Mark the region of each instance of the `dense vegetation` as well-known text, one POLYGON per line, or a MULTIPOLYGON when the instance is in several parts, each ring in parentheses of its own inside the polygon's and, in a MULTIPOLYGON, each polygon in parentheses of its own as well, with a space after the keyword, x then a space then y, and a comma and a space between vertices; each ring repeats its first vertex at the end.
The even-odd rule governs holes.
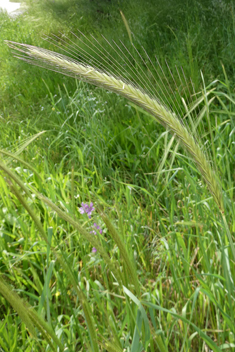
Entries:
MULTIPOLYGON (((235 93, 235 11, 233 1, 213 0, 188 1, 134 0, 47 0, 33 1, 27 0, 28 10, 22 15, 13 19, 0 11, 0 121, 1 125, 0 200, 0 351, 132 351, 175 351, 186 352, 235 351, 235 285, 234 249, 235 217, 234 201, 235 167, 235 93), (189 131, 197 130, 196 140, 215 171, 214 177, 222 189, 224 209, 219 208, 209 184, 204 182, 193 157, 178 142, 177 138, 141 109, 122 97, 67 76, 30 65, 15 58, 4 40, 8 40, 42 47, 52 50, 60 50, 73 39, 73 48, 83 36, 78 30, 94 43, 94 37, 108 53, 110 46, 102 35, 109 41, 122 42, 129 50, 141 78, 151 72, 132 49, 132 42, 139 51, 143 47, 160 73, 160 80, 163 84, 162 98, 164 102, 173 99, 189 131), (53 34, 57 36, 55 44, 42 38, 53 34)), ((131 79, 132 72, 127 61, 127 69, 131 79)), ((109 70, 114 63, 111 59, 109 70)))

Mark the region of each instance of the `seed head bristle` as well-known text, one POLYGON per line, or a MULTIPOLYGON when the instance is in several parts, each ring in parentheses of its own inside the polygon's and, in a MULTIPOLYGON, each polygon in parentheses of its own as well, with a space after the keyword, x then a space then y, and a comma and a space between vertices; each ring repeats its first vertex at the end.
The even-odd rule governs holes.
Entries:
POLYGON ((153 96, 147 92, 142 88, 137 86, 137 80, 134 84, 123 78, 118 77, 107 71, 103 71, 88 64, 83 63, 64 55, 44 49, 24 44, 10 42, 6 43, 17 52, 24 54, 17 57, 29 63, 68 75, 114 92, 126 98, 142 108, 156 118, 163 126, 171 131, 179 140, 192 157, 204 179, 219 208, 223 212, 224 208, 222 192, 219 182, 213 169, 202 151, 201 146, 195 140, 193 136, 189 131, 187 127, 171 108, 168 108, 164 102, 157 96, 153 96))

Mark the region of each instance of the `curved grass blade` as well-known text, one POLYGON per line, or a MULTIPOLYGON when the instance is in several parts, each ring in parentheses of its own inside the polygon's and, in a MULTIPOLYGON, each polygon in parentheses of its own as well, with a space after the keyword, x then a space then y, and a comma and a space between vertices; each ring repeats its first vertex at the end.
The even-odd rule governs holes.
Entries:
POLYGON ((7 41, 8 46, 19 52, 22 52, 24 56, 16 56, 18 58, 35 65, 68 75, 114 92, 126 98, 142 108, 156 118, 158 122, 171 131, 179 140, 184 148, 186 149, 193 159, 199 172, 202 176, 220 211, 224 222, 227 236, 231 249, 234 261, 235 259, 235 249, 231 233, 227 224, 227 220, 224 216, 224 206, 223 195, 220 183, 216 174, 207 160, 200 146, 196 141, 193 136, 188 130, 181 119, 178 118, 174 112, 163 104, 159 98, 153 97, 144 90, 124 79, 120 79, 111 74, 113 72, 102 71, 86 64, 57 53, 44 49, 29 45, 7 41))
POLYGON ((142 304, 157 310, 167 313, 171 314, 174 317, 184 322, 188 325, 192 326, 194 329, 198 334, 207 344, 214 352, 221 352, 221 350, 209 336, 208 336, 199 328, 189 320, 182 316, 169 310, 162 307, 149 302, 143 301, 141 301, 142 304))

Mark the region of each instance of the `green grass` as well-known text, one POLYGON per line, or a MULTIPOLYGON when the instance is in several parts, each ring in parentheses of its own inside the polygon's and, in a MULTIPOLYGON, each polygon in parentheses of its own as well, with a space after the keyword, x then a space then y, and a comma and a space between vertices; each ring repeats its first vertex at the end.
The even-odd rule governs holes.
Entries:
MULTIPOLYGON (((18 194, 19 188, 9 175, 2 171, 0 177, 0 242, 1 294, 7 286, 9 295, 0 298, 0 345, 3 351, 54 351, 59 344, 49 328, 52 328, 64 351, 180 351, 233 351, 235 347, 234 312, 234 265, 230 247, 226 246, 224 225, 216 205, 194 164, 166 131, 142 111, 130 104, 123 98, 67 77, 32 66, 15 59, 3 41, 7 39, 52 49, 52 45, 42 40, 41 35, 68 33, 78 28, 86 35, 92 34, 103 43, 100 34, 104 34, 108 40, 120 38, 129 48, 129 37, 119 12, 121 8, 132 32, 133 41, 137 48, 144 47, 152 59, 156 54, 163 67, 166 58, 174 76, 180 93, 188 103, 191 95, 185 88, 191 76, 197 93, 204 98, 191 115, 198 118, 198 129, 204 149, 213 163, 224 190, 225 214, 231 234, 235 234, 234 184, 235 154, 234 131, 234 11, 232 3, 211 1, 166 3, 127 1, 106 1, 94 2, 72 1, 39 2, 33 5, 27 14, 13 21, 0 12, 0 66, 1 72, 0 83, 1 149, 14 153, 20 150, 19 157, 33 166, 37 173, 15 159, 2 154, 1 160, 27 187, 29 193, 19 192, 33 213, 29 216, 24 203, 18 194), (103 211, 108 216, 124 245, 139 281, 140 293, 135 288, 114 230, 101 215, 103 211), (88 240, 95 221, 102 229, 104 234, 95 236, 109 258, 98 252, 92 254, 92 244, 88 240), (16 294, 33 307, 36 318, 25 305, 24 317, 11 302, 9 285, 16 294), (79 211, 82 202, 89 203, 93 201, 96 210, 90 219, 79 211), (186 81, 178 79, 175 65, 184 67, 186 81), (27 141, 40 131, 46 131, 27 146, 27 141), (35 338, 27 323, 27 317, 35 326, 35 338), (111 264, 119 272, 121 279, 112 275, 111 264), (63 213, 46 202, 42 195, 51 200, 63 213), (206 99, 204 94, 212 88, 216 88, 206 99), (87 321, 86 309, 90 310, 91 322, 87 321), (202 68, 206 89, 201 80, 200 69, 202 68)), ((183 108, 181 101, 176 103, 183 108)))

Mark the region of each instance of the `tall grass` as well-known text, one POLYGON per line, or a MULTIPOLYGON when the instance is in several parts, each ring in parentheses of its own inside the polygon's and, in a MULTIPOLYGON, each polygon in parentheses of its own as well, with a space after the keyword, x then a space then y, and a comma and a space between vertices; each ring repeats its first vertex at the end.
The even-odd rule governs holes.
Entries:
MULTIPOLYGON (((85 65, 70 59, 67 57, 47 51, 47 50, 21 44, 10 42, 9 44, 13 49, 18 50, 29 56, 29 59, 23 57, 23 59, 35 64, 84 79, 89 82, 122 95, 130 100, 142 108, 155 117, 159 122, 176 136, 184 147, 191 155, 195 163, 202 175, 216 203, 221 214, 224 225, 224 230, 229 239, 231 254, 235 258, 233 243, 232 237, 226 220, 222 193, 218 178, 204 155, 200 147, 196 142, 195 139, 186 126, 177 118, 175 113, 166 107, 165 103, 161 103, 160 97, 151 97, 149 93, 124 80, 119 79, 107 72, 102 72, 90 66, 85 65)), ((118 246, 125 264, 124 271, 125 276, 129 274, 133 281, 137 293, 137 297, 133 296, 132 292, 124 288, 124 292, 136 303, 139 308, 137 315, 136 328, 140 329, 143 322, 145 329, 145 335, 144 345, 146 349, 150 342, 150 334, 147 320, 147 316, 143 307, 138 298, 140 294, 138 287, 138 281, 135 272, 135 267, 131 262, 125 248, 123 241, 107 217, 102 216, 105 224, 112 235, 114 241, 118 246)), ((223 275, 227 278, 226 285, 232 293, 231 286, 233 283, 233 274, 230 267, 229 258, 230 254, 227 248, 227 242, 224 236, 221 243, 223 247, 222 256, 225 261, 223 267, 223 275)), ((76 228, 82 235, 83 231, 72 218, 46 198, 38 193, 34 188, 34 192, 61 217, 76 228)), ((82 302, 82 305, 90 333, 92 350, 98 349, 98 341, 94 332, 93 323, 87 317, 91 315, 82 302)), ((187 324, 192 325, 205 342, 214 350, 219 350, 211 338, 193 324, 188 319, 181 317, 181 320, 187 324)), ((108 265, 109 259, 100 245, 87 232, 83 234, 98 250, 108 265)), ((133 336, 132 350, 143 346, 140 342, 140 333, 136 329, 133 336)), ((13 180, 22 188, 25 189, 20 180, 12 174, 10 170, 2 165, 1 167, 8 175, 13 180)), ((28 207, 26 203, 18 193, 18 200, 28 212, 37 225, 36 218, 28 207)), ((156 334, 155 339, 158 347, 162 352, 167 347, 156 334)), ((110 261, 109 266, 118 280, 120 285, 122 280, 127 285, 127 278, 119 279, 120 274, 116 273, 110 261)), ((67 270, 62 261, 61 263, 65 271, 71 278, 71 282, 76 289, 76 282, 73 278, 73 273, 69 274, 69 266, 67 270)), ((186 256, 186 247, 178 235, 176 238, 186 256)), ((189 281, 185 286, 181 286, 187 297, 190 290, 189 281)), ((182 263, 185 268, 185 272, 189 277, 189 268, 184 262, 188 263, 188 259, 185 258, 182 263)), ((203 292, 210 297, 215 304, 217 302, 210 296, 210 291, 201 289, 203 292)), ((154 305, 150 306, 154 309, 164 310, 165 308, 154 305)), ((232 320, 225 319, 228 326, 232 328, 232 320)), ((196 290, 197 294, 193 294, 194 300, 193 306, 200 290, 196 290)), ((166 93, 167 87, 165 87, 164 96, 167 100, 166 93)), ((199 281, 201 276, 195 273, 199 281)), ((184 338, 184 344, 185 344, 187 333, 184 338)), ((38 223, 37 227, 40 229, 41 225, 38 223)), ((77 291, 78 297, 80 296, 80 291, 77 291)), ((17 192, 14 187, 14 191, 17 196, 17 192)), ((46 234, 43 235, 46 241, 46 234)), ((175 317, 180 317, 176 313, 175 317)), ((151 84, 150 79, 147 83, 151 84)), ((225 314, 221 315, 225 318, 225 314)))
MULTIPOLYGON (((64 56, 51 52, 47 50, 23 44, 8 42, 10 47, 26 55, 20 58, 30 63, 63 73, 86 81, 119 94, 141 107, 153 116, 165 127, 175 134, 185 148, 191 155, 199 171, 202 175, 221 213, 227 235, 234 260, 235 260, 235 251, 230 231, 229 230, 224 212, 223 196, 218 178, 203 153, 200 146, 195 141, 194 137, 187 129, 180 118, 177 118, 175 112, 171 111, 162 103, 158 97, 152 97, 146 92, 125 81, 125 79, 118 79, 114 76, 112 76, 112 72, 101 72, 92 67, 76 61, 64 56)), ((146 84, 151 84, 150 80, 146 84)), ((166 91, 168 87, 164 87, 166 91)))
MULTIPOLYGON (((166 66, 155 72, 156 64, 144 54, 144 61, 133 47, 126 45, 132 56, 121 45, 110 47, 109 43, 102 49, 93 38, 85 45, 84 37, 79 34, 77 43, 67 42, 66 50, 81 48, 80 62, 86 75, 98 74, 98 84, 106 78, 105 88, 116 89, 123 71, 125 92, 133 99, 129 106, 122 98, 78 82, 74 94, 66 84, 55 93, 55 88, 48 84, 46 74, 43 79, 50 98, 46 113, 18 124, 9 118, 4 126, 3 144, 8 146, 8 151, 3 150, 1 182, 1 272, 1 292, 4 296, 1 316, 0 345, 4 350, 16 351, 19 345, 26 351, 35 350, 150 351, 217 351, 234 349, 234 275, 232 234, 234 230, 233 173, 234 158, 233 125, 234 100, 231 87, 225 71, 225 81, 214 81, 210 86, 202 85, 201 94, 195 94, 197 69, 192 61, 190 68, 194 72, 193 87, 179 69, 172 72, 166 66), (79 211, 82 202, 96 204, 91 219, 79 211), (167 131, 157 125, 149 114, 157 111, 157 120, 168 122, 167 131), (182 146, 191 153, 190 159, 175 140, 177 132, 182 146), (138 106, 140 99, 148 106, 148 113, 138 106), (94 221, 104 232, 94 234, 94 221), (22 143, 22 139, 34 131, 36 135, 22 143), (201 175, 206 181, 208 188, 201 183, 201 175), (199 162, 204 172, 196 171, 199 162), (38 134, 42 127, 47 133, 38 134), (96 247, 97 253, 92 253, 92 247, 96 247), (97 67, 88 73, 93 64, 97 67), (231 235, 230 245, 226 237, 231 235), (29 331, 35 338, 29 338, 29 331), (10 144, 6 136, 11 136, 10 144)), ((118 93, 123 93, 123 85, 118 87, 118 93)), ((33 52, 41 55, 41 48, 33 52)), ((127 20, 129 15, 122 9, 127 20)), ((72 63, 66 58, 66 64, 72 63)))

